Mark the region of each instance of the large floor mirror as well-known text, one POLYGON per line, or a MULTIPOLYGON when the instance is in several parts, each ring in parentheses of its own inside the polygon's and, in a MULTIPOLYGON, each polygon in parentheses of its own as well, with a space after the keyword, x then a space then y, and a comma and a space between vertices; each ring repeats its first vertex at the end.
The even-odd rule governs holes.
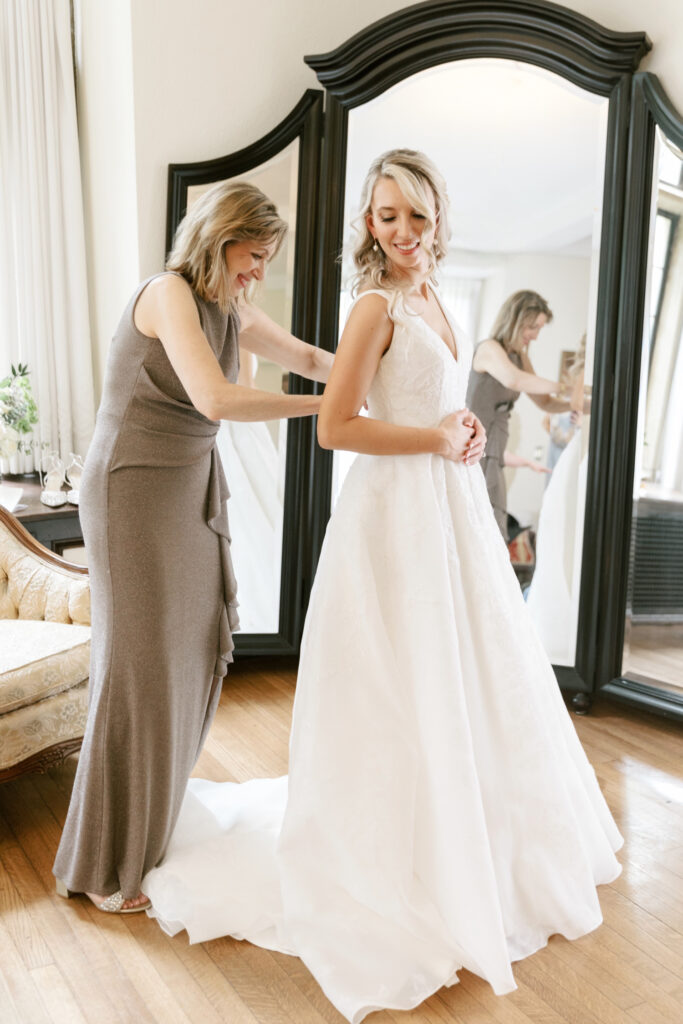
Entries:
MULTIPOLYGON (((617 346, 617 318, 631 75, 650 44, 643 33, 612 33, 570 11, 534 0, 524 3, 524 24, 506 6, 455 2, 427 3, 407 8, 371 26, 331 53, 306 58, 326 88, 326 145, 322 188, 329 205, 323 212, 323 253, 349 249, 349 227, 370 160, 394 145, 424 150, 448 180, 453 212, 453 238, 440 280, 443 299, 475 342, 488 337, 502 301, 519 289, 535 290, 546 299, 554 315, 528 350, 536 373, 562 383, 567 405, 547 416, 524 394, 513 406, 509 446, 519 465, 507 470, 508 515, 536 535, 536 554, 515 568, 560 684, 575 693, 576 710, 587 710, 595 682, 599 594, 604 524, 602 519, 610 440, 608 388, 617 346)), ((321 338, 338 337, 350 302, 347 259, 322 268, 321 338)), ((351 461, 345 454, 331 459, 324 452, 317 460, 316 495, 323 523, 351 461)))
MULTIPOLYGON (((556 665, 575 665, 590 419, 590 395, 593 376, 608 99, 578 87, 557 74, 524 62, 496 59, 471 59, 448 63, 417 73, 349 112, 344 205, 344 251, 338 319, 341 331, 352 297, 347 284, 352 274, 349 256, 362 181, 373 159, 385 150, 406 145, 429 154, 448 182, 452 206, 452 244, 439 272, 441 297, 464 331, 476 342, 488 337, 502 303, 518 289, 535 290, 548 301, 554 317, 529 348, 535 370, 544 377, 564 382, 567 409, 549 414, 523 395, 511 411, 509 450, 523 465, 507 469, 508 511, 520 539, 511 549, 521 552, 517 573, 550 658, 556 665)), ((334 455, 332 494, 333 505, 353 456, 342 452, 334 455)))
MULTIPOLYGON (((232 559, 240 590, 239 601, 241 630, 245 633, 277 633, 279 626, 287 430, 287 420, 249 423, 223 420, 219 429, 216 444, 231 491, 229 509, 231 532, 241 540, 232 547, 232 559)), ((253 298, 275 322, 290 329, 292 317, 299 142, 298 137, 271 159, 229 180, 245 180, 257 186, 272 199, 289 228, 282 247, 267 269, 267 281, 253 298)), ((283 373, 281 367, 241 350, 238 383, 274 393, 283 391, 283 373)), ((188 186, 187 211, 201 195, 216 183, 188 186)))
MULTIPOLYGON (((529 558, 522 543, 510 557, 560 684, 580 713, 588 710, 597 689, 683 718, 683 302, 683 126, 654 76, 636 72, 651 43, 643 32, 613 32, 568 9, 539 0, 510 5, 482 0, 429 0, 388 15, 326 54, 304 58, 326 92, 308 92, 289 117, 257 143, 218 161, 170 166, 168 241, 189 203, 210 183, 240 176, 261 185, 291 222, 290 237, 259 300, 274 318, 304 339, 334 350, 351 303, 349 242, 363 179, 373 158, 394 146, 424 150, 447 178, 452 207, 452 240, 439 274, 442 299, 474 343, 489 337, 497 312, 509 294, 524 289, 540 293, 553 311, 528 349, 536 373, 562 383, 563 408, 547 411, 522 393, 510 413, 507 519, 536 541, 529 558)), ((354 456, 323 451, 316 443, 314 421, 222 428, 220 440, 229 483, 242 617, 238 652, 296 653, 327 520, 354 456)), ((304 392, 311 384, 245 357, 242 383, 304 392)))
MULTIPOLYGON (((232 545, 232 556, 239 589, 240 632, 236 637, 237 651, 253 653, 290 653, 297 649, 301 625, 302 564, 299 534, 306 481, 305 452, 309 451, 311 423, 278 421, 247 423, 222 421, 216 440, 231 494, 228 506, 231 534, 239 540, 232 545)), ((253 299, 273 320, 302 337, 312 337, 309 279, 313 269, 313 249, 315 182, 322 94, 310 90, 289 116, 267 136, 239 152, 207 162, 170 166, 169 184, 168 246, 183 215, 205 191, 220 181, 247 181, 257 186, 273 200, 290 230, 253 299)), ((238 383, 272 392, 303 391, 309 383, 284 372, 279 366, 241 350, 238 383)))
POLYGON ((613 607, 619 627, 614 655, 617 675, 604 689, 612 695, 683 719, 683 123, 654 76, 643 74, 635 77, 629 191, 636 217, 628 244, 633 257, 627 268, 626 284, 634 300, 629 309, 624 299, 625 356, 621 370, 622 396, 616 413, 630 428, 622 461, 632 503, 617 535, 621 537, 625 568, 623 583, 613 607))

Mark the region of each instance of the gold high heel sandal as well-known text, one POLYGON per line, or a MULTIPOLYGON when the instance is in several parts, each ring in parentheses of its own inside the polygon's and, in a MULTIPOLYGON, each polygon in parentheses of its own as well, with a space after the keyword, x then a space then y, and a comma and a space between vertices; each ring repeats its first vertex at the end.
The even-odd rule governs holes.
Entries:
MULTIPOLYGON (((104 899, 100 904, 92 900, 94 906, 99 910, 106 913, 113 913, 124 914, 141 912, 147 909, 151 906, 151 902, 148 898, 145 903, 128 908, 122 908, 126 900, 121 891, 117 891, 104 899)), ((56 892, 59 896, 67 899, 76 894, 67 888, 66 884, 60 879, 56 879, 56 892)))

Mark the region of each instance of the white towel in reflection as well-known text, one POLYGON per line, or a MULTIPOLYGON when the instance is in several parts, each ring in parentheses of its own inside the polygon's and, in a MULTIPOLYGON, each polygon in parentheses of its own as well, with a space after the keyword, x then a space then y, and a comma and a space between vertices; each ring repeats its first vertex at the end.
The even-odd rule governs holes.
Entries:
POLYGON ((231 495, 227 506, 232 540, 231 551, 238 587, 239 614, 242 632, 274 632, 278 631, 283 514, 284 468, 286 444, 286 424, 280 424, 279 445, 275 445, 267 425, 262 422, 238 422, 222 421, 217 437, 217 446, 231 495))

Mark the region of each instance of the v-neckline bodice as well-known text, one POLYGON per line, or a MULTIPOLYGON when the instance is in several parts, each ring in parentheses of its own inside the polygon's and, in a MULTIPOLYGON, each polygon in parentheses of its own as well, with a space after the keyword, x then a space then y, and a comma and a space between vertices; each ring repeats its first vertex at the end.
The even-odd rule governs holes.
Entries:
POLYGON ((459 366, 460 358, 460 354, 459 345, 453 325, 436 291, 431 284, 428 283, 427 287, 431 291, 449 329, 453 340, 453 350, 435 328, 430 325, 420 314, 406 306, 409 312, 420 320, 423 324, 438 340, 444 347, 455 364, 459 366))

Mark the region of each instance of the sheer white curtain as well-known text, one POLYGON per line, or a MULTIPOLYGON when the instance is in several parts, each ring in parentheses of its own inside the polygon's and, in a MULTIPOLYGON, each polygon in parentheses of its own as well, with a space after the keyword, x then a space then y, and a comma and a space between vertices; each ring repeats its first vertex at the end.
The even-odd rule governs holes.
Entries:
POLYGON ((39 412, 39 438, 66 456, 72 451, 85 455, 94 424, 94 394, 88 308, 82 201, 71 40, 69 0, 0 0, 0 378, 9 372, 10 363, 27 362, 39 412))
POLYGON ((452 312, 455 318, 465 329, 475 345, 479 339, 475 337, 479 315, 480 299, 483 282, 481 278, 465 277, 460 277, 444 274, 440 284, 440 291, 446 305, 452 312))

